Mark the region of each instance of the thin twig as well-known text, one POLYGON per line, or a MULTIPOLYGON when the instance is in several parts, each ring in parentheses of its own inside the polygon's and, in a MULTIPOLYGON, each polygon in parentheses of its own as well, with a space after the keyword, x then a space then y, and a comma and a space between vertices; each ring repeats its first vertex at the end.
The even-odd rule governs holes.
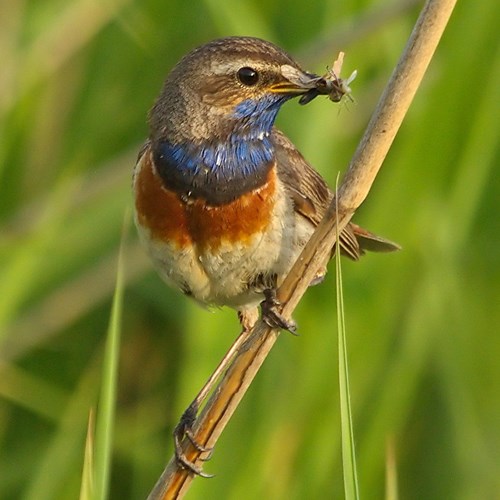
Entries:
MULTIPOLYGON (((283 305, 282 313, 285 318, 290 318, 293 311, 320 267, 326 263, 335 242, 336 232, 343 229, 366 197, 400 126, 428 66, 457 0, 428 0, 422 11, 400 60, 383 94, 372 118, 352 160, 338 192, 338 200, 333 201, 326 214, 282 285, 278 291, 278 298, 283 305), (339 212, 336 217, 336 204, 338 202, 339 212)), ((259 321, 250 337, 238 353, 196 421, 194 431, 196 441, 204 446, 213 447, 280 333, 259 321)), ((173 457, 149 496, 149 500, 163 500, 181 498, 189 488, 193 475, 179 466, 173 457)), ((183 448, 187 459, 200 465, 204 455, 185 438, 183 448)))

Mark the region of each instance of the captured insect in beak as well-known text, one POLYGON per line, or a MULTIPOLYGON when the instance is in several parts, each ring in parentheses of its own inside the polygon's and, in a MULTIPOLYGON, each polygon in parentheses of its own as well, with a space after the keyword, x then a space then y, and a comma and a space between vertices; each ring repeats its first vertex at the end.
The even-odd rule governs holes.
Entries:
POLYGON ((328 69, 326 74, 316 79, 314 87, 300 98, 299 103, 303 105, 307 104, 319 95, 328 95, 329 99, 334 102, 340 102, 345 95, 351 102, 355 102, 351 95, 350 83, 357 77, 357 70, 353 71, 349 77, 345 80, 339 77, 342 68, 344 52, 340 52, 336 60, 333 65, 332 69, 328 69))

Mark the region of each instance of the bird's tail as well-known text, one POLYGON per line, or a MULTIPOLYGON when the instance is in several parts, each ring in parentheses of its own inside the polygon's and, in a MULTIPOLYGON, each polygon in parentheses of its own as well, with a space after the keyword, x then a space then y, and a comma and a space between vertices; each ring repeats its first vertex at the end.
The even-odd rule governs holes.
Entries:
POLYGON ((358 260, 360 256, 364 254, 365 251, 380 252, 393 252, 401 249, 401 246, 396 243, 372 233, 361 227, 351 222, 344 230, 341 235, 340 240, 341 253, 353 260, 358 260))

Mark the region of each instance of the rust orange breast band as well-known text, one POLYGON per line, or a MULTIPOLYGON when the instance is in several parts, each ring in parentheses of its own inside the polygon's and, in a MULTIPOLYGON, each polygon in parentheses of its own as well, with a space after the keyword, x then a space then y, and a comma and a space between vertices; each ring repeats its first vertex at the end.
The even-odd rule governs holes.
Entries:
POLYGON ((140 161, 143 163, 138 170, 135 182, 135 203, 139 223, 150 230, 152 238, 174 244, 180 248, 190 245, 198 245, 200 252, 206 249, 217 250, 222 243, 246 243, 254 234, 264 231, 269 224, 274 205, 276 184, 276 169, 270 169, 266 184, 243 195, 231 202, 220 206, 208 206, 202 198, 185 203, 177 194, 165 189, 154 168, 151 152, 147 150, 140 161))

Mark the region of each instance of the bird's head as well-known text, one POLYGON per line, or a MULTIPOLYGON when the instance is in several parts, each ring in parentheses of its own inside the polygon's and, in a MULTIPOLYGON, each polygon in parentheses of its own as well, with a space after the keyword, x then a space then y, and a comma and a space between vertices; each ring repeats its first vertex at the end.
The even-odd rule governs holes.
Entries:
POLYGON ((216 138, 224 140, 234 134, 253 139, 261 135, 269 134, 280 106, 290 98, 307 93, 315 84, 317 76, 303 71, 289 55, 272 43, 253 37, 229 37, 213 41, 194 50, 183 58, 172 70, 157 101, 150 114, 151 135, 153 140, 167 140, 175 143, 189 141, 199 142, 212 141, 216 138))

